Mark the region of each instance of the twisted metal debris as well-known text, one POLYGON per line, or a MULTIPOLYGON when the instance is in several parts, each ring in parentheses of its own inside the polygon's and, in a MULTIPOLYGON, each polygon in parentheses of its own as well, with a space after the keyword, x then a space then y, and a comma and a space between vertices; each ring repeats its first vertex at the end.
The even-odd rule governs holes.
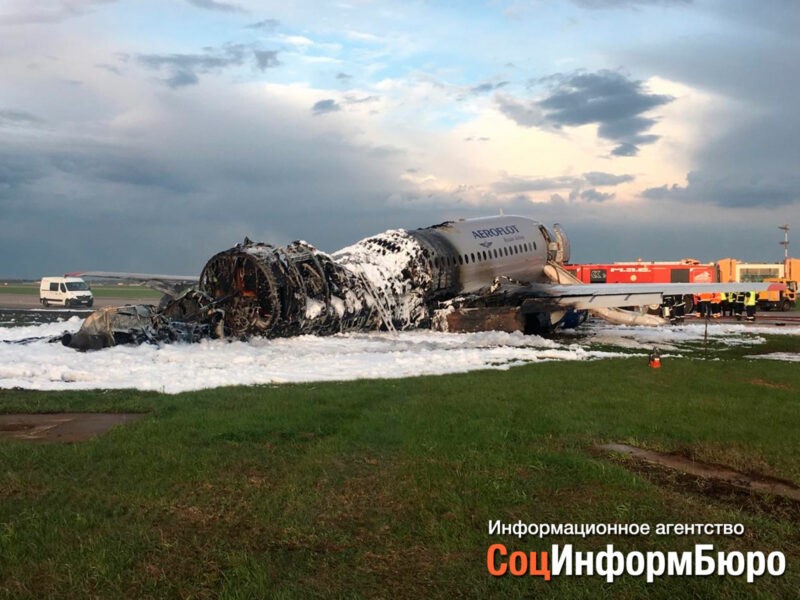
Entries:
POLYGON ((424 326, 430 322, 429 304, 438 286, 433 286, 431 254, 424 241, 404 231, 388 231, 329 255, 299 240, 284 247, 246 241, 212 257, 203 268, 198 286, 158 308, 151 306, 111 307, 94 312, 77 333, 64 335, 63 344, 80 350, 97 349, 123 343, 197 341, 203 338, 247 338, 252 336, 283 337, 304 334, 325 334, 368 329, 400 330, 424 326))

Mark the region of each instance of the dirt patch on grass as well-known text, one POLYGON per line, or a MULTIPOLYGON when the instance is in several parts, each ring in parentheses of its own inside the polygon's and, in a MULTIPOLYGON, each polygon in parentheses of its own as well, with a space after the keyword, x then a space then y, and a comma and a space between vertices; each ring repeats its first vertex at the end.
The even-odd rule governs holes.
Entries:
POLYGON ((745 473, 723 465, 696 461, 679 454, 657 452, 623 444, 605 444, 596 447, 600 452, 623 457, 618 462, 627 468, 643 474, 660 484, 687 492, 700 494, 742 508, 781 514, 795 520, 800 519, 800 486, 790 481, 755 473, 745 473))
POLYGON ((53 413, 51 414, 14 414, 0 415, 0 438, 20 440, 35 442, 77 442, 89 440, 110 430, 113 426, 126 424, 143 417, 144 413, 53 413))
POLYGON ((770 388, 775 389, 782 389, 789 390, 793 389, 791 385, 780 383, 772 382, 762 379, 751 379, 746 382, 752 384, 770 388))
POLYGON ((599 447, 603 450, 623 454, 653 464, 696 477, 713 480, 747 492, 759 492, 784 497, 800 503, 800 488, 792 482, 758 474, 749 474, 740 472, 723 465, 705 463, 689 459, 679 455, 663 453, 644 449, 624 444, 607 444, 599 447))
POLYGON ((765 379, 748 379, 746 383, 751 383, 754 385, 759 385, 765 387, 771 388, 777 390, 790 390, 795 388, 786 383, 776 383, 773 381, 768 381, 765 379))

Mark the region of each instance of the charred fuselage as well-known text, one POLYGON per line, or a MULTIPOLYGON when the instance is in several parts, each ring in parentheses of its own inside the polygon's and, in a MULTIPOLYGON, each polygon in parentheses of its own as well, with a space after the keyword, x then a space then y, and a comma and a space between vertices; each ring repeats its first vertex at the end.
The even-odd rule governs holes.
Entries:
POLYGON ((130 307, 100 310, 86 321, 93 322, 92 344, 82 343, 82 330, 64 342, 78 348, 132 341, 166 341, 212 337, 246 338, 252 336, 278 337, 381 329, 400 330, 430 326, 442 308, 485 306, 484 293, 500 278, 520 282, 545 281, 543 270, 548 261, 562 259, 569 246, 558 227, 555 236, 537 222, 523 217, 496 217, 450 222, 414 231, 392 230, 366 239, 329 255, 300 240, 282 248, 248 240, 212 257, 201 272, 198 287, 153 311, 137 310, 133 320, 130 307), (146 334, 136 333, 143 327, 146 334), (115 324, 115 313, 121 316, 115 324))

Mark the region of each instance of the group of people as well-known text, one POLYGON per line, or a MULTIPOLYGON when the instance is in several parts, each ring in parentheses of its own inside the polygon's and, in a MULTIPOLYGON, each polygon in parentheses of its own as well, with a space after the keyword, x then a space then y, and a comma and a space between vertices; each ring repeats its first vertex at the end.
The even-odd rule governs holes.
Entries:
POLYGON ((741 321, 743 317, 748 321, 754 321, 757 305, 757 299, 758 293, 754 291, 747 292, 707 293, 694 296, 694 304, 697 309, 696 316, 715 318, 729 316, 741 321))
MULTIPOLYGON (((688 311, 695 310, 695 315, 702 318, 734 317, 738 320, 754 321, 757 305, 758 292, 751 291, 747 292, 709 293, 694 295, 692 305, 688 307, 688 311)), ((681 322, 687 313, 687 297, 681 296, 666 296, 661 306, 662 316, 673 323, 681 322)))

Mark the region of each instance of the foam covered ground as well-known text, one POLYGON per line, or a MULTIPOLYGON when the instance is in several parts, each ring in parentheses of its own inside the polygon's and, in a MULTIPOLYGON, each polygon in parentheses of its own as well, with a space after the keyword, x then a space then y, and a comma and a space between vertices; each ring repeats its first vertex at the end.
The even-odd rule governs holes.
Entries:
MULTIPOLYGON (((218 386, 401 377, 462 372, 480 369, 506 369, 516 365, 549 360, 582 361, 643 353, 655 346, 663 350, 686 352, 687 344, 703 341, 704 329, 702 325, 654 328, 612 326, 596 322, 555 340, 497 332, 466 334, 442 333, 423 330, 397 333, 360 333, 324 337, 306 336, 270 340, 259 338, 246 342, 209 340, 196 344, 121 346, 94 352, 80 353, 49 340, 67 331, 77 331, 83 320, 73 317, 66 321, 0 329, 0 387, 51 390, 106 388, 131 388, 175 393, 218 386)), ((759 344, 763 332, 800 335, 800 328, 779 329, 720 324, 709 326, 709 337, 717 342, 727 344, 759 344)), ((784 360, 797 360, 788 355, 784 360)))

